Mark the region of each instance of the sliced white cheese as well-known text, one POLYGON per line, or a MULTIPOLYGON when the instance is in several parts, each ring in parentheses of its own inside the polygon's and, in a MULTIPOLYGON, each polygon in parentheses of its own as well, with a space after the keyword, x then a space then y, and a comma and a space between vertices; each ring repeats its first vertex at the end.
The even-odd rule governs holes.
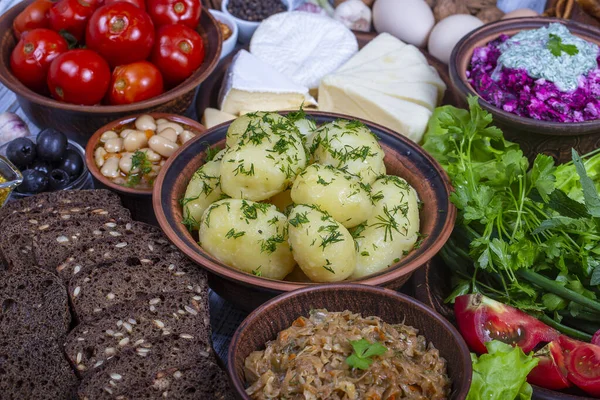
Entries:
POLYGON ((323 15, 298 11, 276 14, 264 20, 259 26, 253 36, 250 45, 250 52, 299 84, 312 89, 317 88, 322 77, 336 70, 353 56, 358 51, 358 45, 355 35, 341 23, 323 15))
POLYGON ((381 33, 366 45, 346 63, 335 72, 340 72, 360 66, 373 60, 387 56, 388 54, 401 51, 401 50, 408 45, 387 33, 381 33))
POLYGON ((214 108, 206 108, 202 117, 201 123, 207 128, 210 128, 219 124, 233 120, 237 117, 236 116, 228 113, 226 113, 214 108))
POLYGON ((319 91, 320 95, 319 110, 340 113, 365 119, 382 125, 401 134, 418 143, 422 138, 432 113, 429 109, 415 103, 393 97, 375 90, 351 85, 340 86, 334 85, 329 86, 325 79, 320 86, 319 91))
POLYGON ((308 106, 313 106, 317 104, 314 98, 310 95, 307 87, 296 84, 278 71, 245 50, 241 50, 234 58, 232 64, 228 70, 221 89, 219 103, 222 111, 231 114, 238 115, 243 111, 274 111, 288 109, 298 109, 301 105, 308 106))
POLYGON ((369 89, 400 99, 416 103, 433 111, 436 106, 438 99, 438 90, 435 85, 425 82, 400 82, 390 81, 386 83, 378 83, 362 77, 335 75, 329 75, 323 79, 322 84, 329 86, 333 85, 345 87, 345 85, 353 86, 358 90, 365 88, 369 89))
POLYGON ((426 58, 420 50, 410 44, 400 50, 391 52, 381 57, 370 60, 362 64, 352 67, 346 68, 346 65, 335 73, 355 73, 371 69, 385 70, 394 69, 402 69, 414 66, 419 67, 430 66, 426 58))

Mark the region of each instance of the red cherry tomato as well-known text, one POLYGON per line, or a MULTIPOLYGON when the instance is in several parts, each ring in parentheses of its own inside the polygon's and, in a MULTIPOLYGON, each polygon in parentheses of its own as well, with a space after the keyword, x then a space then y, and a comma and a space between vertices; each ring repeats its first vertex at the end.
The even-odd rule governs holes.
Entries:
POLYGON ((92 105, 100 103, 107 91, 111 76, 109 67, 106 61, 98 54, 92 50, 82 49, 68 51, 56 58, 52 63, 48 72, 48 84, 52 97, 60 101, 82 105, 92 105))
POLYGON ((134 5, 143 10, 145 10, 146 9, 145 0, 105 0, 105 5, 108 5, 123 1, 128 2, 134 5))
POLYGON ((200 0, 148 0, 147 5, 147 9, 156 27, 159 27, 165 25, 178 23, 186 26, 192 29, 196 29, 200 19, 202 8, 200 0))
POLYGON ((552 341, 535 355, 539 360, 538 364, 529 374, 527 378, 528 383, 552 390, 561 390, 571 386, 567 376, 567 370, 565 364, 565 358, 563 350, 558 341, 552 341))
POLYGON ((156 65, 161 72, 165 81, 168 86, 174 86, 182 82, 190 76, 203 62, 205 55, 205 50, 202 37, 194 30, 183 25, 173 24, 166 25, 158 29, 156 41, 151 57, 151 61, 156 65))
POLYGON ((117 2, 100 8, 95 12, 88 24, 86 36, 86 45, 91 49, 96 51, 105 58, 112 67, 127 64, 147 59, 152 49, 155 35, 153 23, 147 13, 129 2, 117 2))
POLYGON ((32 90, 41 93, 47 91, 46 82, 47 73, 51 62, 58 56, 68 50, 68 45, 64 38, 57 33, 49 29, 40 28, 25 32, 12 52, 10 61, 11 71, 19 81, 32 90))
POLYGON ((568 375, 569 380, 586 392, 594 396, 600 397, 600 346, 586 343, 583 343, 574 349, 566 356, 568 375))
POLYGON ((86 24, 96 9, 95 3, 90 1, 82 0, 61 0, 48 10, 50 26, 55 32, 65 31, 72 35, 78 42, 82 41, 85 35, 86 24))
POLYGON ((152 64, 146 61, 142 61, 126 65, 119 66, 114 69, 108 94, 108 103, 114 105, 129 104, 145 100, 159 95, 163 93, 163 79, 159 70, 152 64))
POLYGON ((42 28, 49 28, 50 26, 48 11, 54 4, 51 0, 37 0, 26 7, 13 21, 13 30, 18 40, 22 33, 33 29, 42 28))
POLYGON ((499 340, 503 342, 521 347, 525 353, 529 353, 540 343, 550 342, 558 338, 559 333, 533 317, 519 310, 478 294, 460 296, 456 298, 454 309, 458 325, 463 337, 471 349, 479 353, 487 353, 484 343, 493 340, 499 340))

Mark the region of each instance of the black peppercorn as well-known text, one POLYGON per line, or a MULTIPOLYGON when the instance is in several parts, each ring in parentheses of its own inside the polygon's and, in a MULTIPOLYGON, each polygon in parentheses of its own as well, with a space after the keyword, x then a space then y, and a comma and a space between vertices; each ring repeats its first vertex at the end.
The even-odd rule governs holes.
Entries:
POLYGON ((227 10, 234 16, 242 20, 259 22, 274 14, 286 11, 286 6, 279 0, 230 0, 227 6, 227 10))

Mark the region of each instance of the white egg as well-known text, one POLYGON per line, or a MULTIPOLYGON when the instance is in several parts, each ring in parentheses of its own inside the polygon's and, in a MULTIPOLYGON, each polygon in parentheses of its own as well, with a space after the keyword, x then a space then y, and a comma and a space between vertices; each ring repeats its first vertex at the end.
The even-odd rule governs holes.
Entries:
POLYGON ((373 22, 375 29, 378 33, 386 32, 407 43, 420 47, 424 47, 427 42, 427 38, 435 23, 435 20, 431 9, 424 0, 376 0, 373 6, 373 22))
POLYGON ((445 63, 448 64, 452 51, 456 44, 468 33, 482 25, 484 23, 474 16, 465 14, 457 14, 446 17, 435 26, 431 32, 428 42, 428 52, 433 56, 445 63))
POLYGON ((539 14, 535 11, 531 9, 527 8, 523 8, 521 9, 517 9, 505 14, 501 19, 519 18, 524 17, 532 17, 539 16, 539 14))

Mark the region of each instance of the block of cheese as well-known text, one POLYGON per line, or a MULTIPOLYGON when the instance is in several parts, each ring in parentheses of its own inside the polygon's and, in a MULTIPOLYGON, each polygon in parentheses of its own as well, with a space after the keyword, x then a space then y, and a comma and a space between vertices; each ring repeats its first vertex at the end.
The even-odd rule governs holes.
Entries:
POLYGON ((319 90, 319 109, 345 114, 377 123, 397 132, 418 143, 422 138, 432 113, 429 109, 418 104, 391 96, 375 90, 364 87, 359 87, 352 85, 336 85, 328 86, 327 81, 323 80, 319 90))
POLYGON ((298 84, 313 89, 318 88, 321 78, 337 69, 351 58, 358 50, 358 45, 355 35, 340 22, 326 16, 300 11, 276 14, 264 20, 259 26, 252 37, 250 45, 250 52, 288 77, 298 84))
POLYGON ((309 88, 296 84, 278 71, 245 50, 241 50, 234 58, 226 74, 219 97, 219 103, 221 111, 234 115, 238 115, 243 111, 274 111, 288 109, 298 109, 301 105, 305 107, 316 106, 316 101, 309 93, 309 88))
POLYGON ((207 128, 211 128, 222 123, 227 122, 233 120, 238 117, 234 115, 226 113, 214 108, 206 108, 202 117, 201 123, 207 128))
POLYGON ((446 86, 435 69, 429 65, 424 55, 414 46, 405 44, 389 34, 380 34, 338 70, 322 79, 319 88, 319 110, 324 111, 336 112, 362 118, 385 126, 417 142, 421 140, 433 111, 443 97, 446 86))

